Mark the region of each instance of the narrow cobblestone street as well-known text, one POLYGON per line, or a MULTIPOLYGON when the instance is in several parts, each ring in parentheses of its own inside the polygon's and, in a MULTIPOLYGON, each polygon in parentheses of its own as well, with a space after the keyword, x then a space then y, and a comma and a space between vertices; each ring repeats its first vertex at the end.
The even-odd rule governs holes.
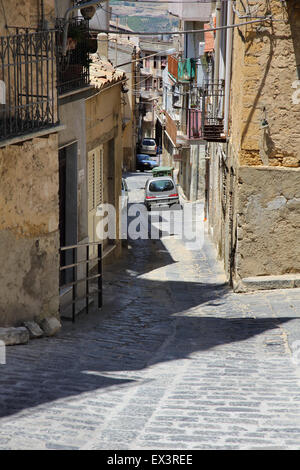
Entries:
MULTIPOLYGON (((94 307, 89 315, 80 315, 74 325, 66 321, 57 337, 32 340, 28 345, 7 348, 7 364, 0 365, 1 377, 0 401, 1 405, 0 442, 1 449, 222 449, 297 449, 300 444, 300 373, 295 346, 300 339, 300 289, 265 291, 249 294, 235 294, 227 287, 221 265, 216 260, 216 253, 208 237, 200 250, 188 251, 181 240, 169 239, 131 241, 120 262, 105 269, 104 292, 104 308, 99 312, 94 307)), ((142 189, 147 174, 128 174, 130 202, 141 202, 143 193, 142 189)))

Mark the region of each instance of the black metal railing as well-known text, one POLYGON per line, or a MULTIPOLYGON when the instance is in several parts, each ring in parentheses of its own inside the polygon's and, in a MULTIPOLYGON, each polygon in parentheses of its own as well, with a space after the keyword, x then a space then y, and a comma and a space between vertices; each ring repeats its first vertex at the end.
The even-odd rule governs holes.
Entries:
POLYGON ((204 84, 202 106, 202 128, 203 138, 208 141, 222 141, 226 138, 223 136, 224 128, 224 80, 217 80, 219 81, 208 82, 204 84))
POLYGON ((35 31, 15 28, 13 34, 0 37, 0 142, 9 138, 33 132, 58 124, 56 82, 56 43, 55 38, 56 32, 52 30, 42 31, 35 31))
POLYGON ((59 31, 57 35, 57 47, 58 52, 57 56, 58 90, 59 95, 88 86, 90 82, 90 75, 89 68, 90 62, 89 53, 91 49, 91 41, 94 47, 94 42, 89 33, 89 21, 78 18, 73 18, 68 25, 68 34, 66 50, 66 54, 63 54, 63 35, 64 23, 59 20, 57 22, 57 27, 59 31))
POLYGON ((102 299, 103 295, 102 290, 102 244, 100 243, 94 242, 92 243, 82 244, 60 247, 60 254, 61 264, 60 268, 61 280, 62 281, 60 287, 63 289, 68 288, 72 288, 72 299, 71 304, 67 303, 66 310, 71 306, 72 312, 71 317, 65 315, 60 306, 60 315, 62 319, 70 320, 71 319, 74 324, 76 315, 76 306, 79 301, 85 300, 85 309, 81 310, 88 314, 89 310, 89 300, 97 291, 98 305, 99 310, 102 306, 102 299), (81 279, 78 279, 77 272, 78 267, 85 264, 85 277, 81 279), (84 296, 78 296, 78 284, 83 283, 85 284, 85 292, 84 296), (90 262, 97 263, 97 274, 90 275, 90 262), (97 289, 90 293, 90 281, 94 280, 97 279, 97 289), (97 246, 97 257, 90 257, 90 247, 94 247, 97 246), (78 262, 78 249, 85 250, 85 257, 78 262), (71 254, 71 262, 65 265, 66 255, 68 252, 71 254), (67 276, 63 276, 68 272, 71 280, 67 279, 67 276))

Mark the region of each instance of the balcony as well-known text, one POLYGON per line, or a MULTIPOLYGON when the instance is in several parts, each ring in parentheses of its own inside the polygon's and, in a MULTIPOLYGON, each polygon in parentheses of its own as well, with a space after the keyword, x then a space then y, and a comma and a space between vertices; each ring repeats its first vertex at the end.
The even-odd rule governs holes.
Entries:
POLYGON ((55 126, 58 122, 56 96, 56 82, 55 31, 37 31, 16 28, 13 35, 0 37, 0 142, 16 137, 35 132, 55 126))
POLYGON ((224 112, 223 108, 224 104, 224 80, 220 81, 205 83, 203 93, 203 98, 202 102, 203 106, 202 112, 204 117, 203 122, 203 139, 207 141, 214 142, 226 142, 226 137, 224 134, 224 112))
POLYGON ((66 55, 62 55, 63 27, 63 22, 58 19, 57 26, 59 30, 57 37, 58 53, 57 61, 58 77, 58 94, 61 95, 89 86, 90 78, 89 66, 91 61, 89 57, 89 52, 95 52, 94 47, 95 40, 90 37, 89 32, 89 24, 88 20, 79 19, 75 18, 70 21, 68 29, 67 50, 66 55))
POLYGON ((168 71, 175 80, 179 82, 188 82, 194 79, 196 75, 196 60, 191 58, 185 59, 178 59, 173 56, 168 56, 168 71))

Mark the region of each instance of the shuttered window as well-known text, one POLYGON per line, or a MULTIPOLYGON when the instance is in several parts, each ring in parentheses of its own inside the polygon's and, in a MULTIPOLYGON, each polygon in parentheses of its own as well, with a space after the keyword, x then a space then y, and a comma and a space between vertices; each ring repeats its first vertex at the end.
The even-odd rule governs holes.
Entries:
POLYGON ((88 208, 89 212, 97 209, 97 206, 103 202, 103 147, 99 147, 88 153, 88 208))

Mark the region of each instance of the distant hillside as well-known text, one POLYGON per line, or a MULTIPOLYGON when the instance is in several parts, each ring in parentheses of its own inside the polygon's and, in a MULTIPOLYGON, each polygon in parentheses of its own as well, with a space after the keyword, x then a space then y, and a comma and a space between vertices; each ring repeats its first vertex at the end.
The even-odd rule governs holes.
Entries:
POLYGON ((165 4, 142 4, 125 1, 121 2, 118 0, 110 0, 110 4, 113 14, 112 19, 115 21, 118 15, 120 25, 127 26, 135 31, 142 31, 149 32, 154 31, 161 32, 173 30, 178 28, 178 20, 175 18, 169 15, 165 4))
POLYGON ((144 17, 140 16, 132 17, 132 16, 127 18, 127 23, 129 27, 135 31, 143 31, 147 32, 154 31, 160 32, 167 31, 171 30, 177 26, 177 21, 169 21, 168 18, 156 17, 144 17))

